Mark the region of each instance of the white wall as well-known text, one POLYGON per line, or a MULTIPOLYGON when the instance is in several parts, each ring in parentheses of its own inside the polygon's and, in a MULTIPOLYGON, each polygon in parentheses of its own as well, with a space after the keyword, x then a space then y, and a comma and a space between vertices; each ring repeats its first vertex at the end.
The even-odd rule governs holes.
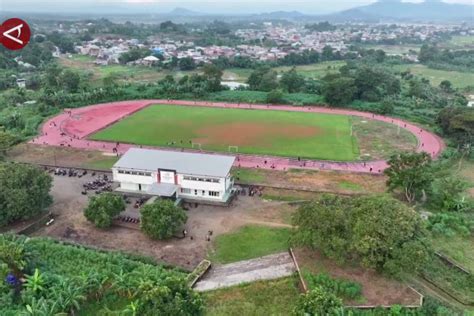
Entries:
MULTIPOLYGON (((220 183, 190 180, 185 180, 183 176, 206 178, 203 176, 197 176, 178 174, 178 183, 177 196, 184 197, 214 200, 216 201, 220 201, 232 187, 233 183, 230 176, 220 178, 220 183), (181 188, 189 189, 192 191, 188 194, 181 192, 181 188), (209 191, 219 192, 219 196, 210 196, 209 191), (195 190, 197 190, 197 195, 195 194, 195 190), (204 191, 204 196, 202 192, 202 191, 204 191)), ((146 192, 151 184, 158 182, 158 171, 151 172, 151 176, 135 175, 130 174, 118 173, 118 169, 113 168, 113 180, 120 183, 120 187, 125 190, 134 191, 139 191, 139 184, 141 184, 141 191, 146 192)), ((174 172, 161 171, 160 176, 161 183, 174 183, 174 172)))

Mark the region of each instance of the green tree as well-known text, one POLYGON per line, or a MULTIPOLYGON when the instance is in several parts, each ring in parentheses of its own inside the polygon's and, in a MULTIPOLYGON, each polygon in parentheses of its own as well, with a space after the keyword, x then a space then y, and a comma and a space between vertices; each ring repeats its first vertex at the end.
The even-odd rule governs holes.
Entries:
POLYGON ((292 236, 292 243, 317 249, 323 254, 340 262, 357 259, 365 266, 397 276, 403 271, 416 271, 426 260, 428 247, 421 219, 415 211, 394 198, 383 195, 368 196, 353 198, 349 198, 331 195, 324 195, 319 198, 300 207, 293 218, 293 223, 297 228, 292 236))
POLYGON ((354 79, 346 77, 331 77, 333 76, 325 78, 322 93, 326 101, 331 105, 336 106, 340 106, 347 105, 353 101, 355 97, 357 90, 354 79))
POLYGON ((345 255, 349 250, 351 242, 350 227, 350 223, 347 214, 347 199, 334 195, 322 195, 321 197, 301 206, 292 218, 293 225, 298 228, 292 237, 292 242, 298 245, 308 246, 314 249, 319 249, 323 254, 340 262, 344 261, 346 257, 345 255))
POLYGON ((470 148, 474 142, 474 108, 464 107, 446 107, 440 111, 437 118, 437 122, 443 130, 444 134, 448 136, 458 145, 462 147, 470 148))
POLYGON ((91 197, 88 205, 84 211, 84 214, 88 221, 92 222, 96 227, 101 228, 107 228, 111 226, 114 217, 118 215, 125 210, 125 204, 122 197, 118 195, 108 192, 99 195, 91 197))
POLYGON ((9 132, 1 131, 0 129, 0 159, 5 156, 6 153, 8 149, 12 147, 17 141, 17 137, 12 134, 9 132))
POLYGON ((342 314, 343 310, 342 300, 333 294, 325 291, 320 287, 316 287, 305 294, 300 296, 294 311, 294 315, 308 316, 312 316, 333 315, 342 314))
POLYGON ((364 266, 386 272, 392 275, 398 275, 403 271, 417 271, 427 259, 426 235, 421 218, 414 210, 401 202, 389 196, 383 195, 379 196, 366 196, 355 199, 352 208, 350 220, 352 228, 351 233, 352 239, 351 250, 359 256, 364 266))
POLYGON ((52 180, 51 176, 42 170, 36 167, 28 165, 11 163, 0 164, 0 226, 5 225, 17 220, 25 220, 37 215, 45 210, 51 204, 52 200, 49 194, 51 187, 52 180))
POLYGON ((249 77, 247 83, 249 84, 249 88, 252 90, 264 91, 268 92, 278 87, 277 73, 269 67, 265 66, 266 67, 260 67, 253 71, 249 77))
POLYGON ((221 83, 223 72, 221 69, 213 64, 206 64, 203 68, 203 74, 207 81, 208 82, 209 90, 214 92, 215 91, 219 91, 221 88, 221 83))
POLYGON ((444 91, 448 93, 449 93, 453 92, 452 83, 448 80, 443 80, 439 85, 440 88, 444 91))
POLYGON ((267 94, 266 101, 268 103, 276 104, 284 102, 283 101, 283 93, 282 91, 278 89, 274 89, 267 94))
POLYGON ((423 196, 431 187, 433 179, 433 173, 430 155, 425 152, 419 153, 404 153, 392 156, 388 161, 389 166, 384 172, 388 177, 387 184, 389 192, 392 192, 399 189, 403 192, 406 200, 410 203, 412 203, 423 196))
POLYGON ((169 200, 157 200, 156 202, 143 206, 141 210, 141 228, 143 232, 153 239, 166 239, 171 237, 178 229, 184 225, 187 219, 187 215, 183 209, 175 205, 173 201, 169 200))
POLYGON ((76 72, 72 70, 69 69, 64 71, 61 75, 61 81, 62 85, 67 92, 74 93, 78 91, 81 80, 79 74, 76 72))
POLYGON ((193 70, 197 67, 196 66, 194 59, 190 57, 185 57, 180 59, 179 58, 178 65, 179 69, 183 71, 188 71, 193 70))
POLYGON ((304 86, 305 84, 305 78, 297 73, 295 68, 293 67, 290 71, 283 73, 283 74, 280 80, 280 84, 284 90, 290 93, 300 92, 304 86))

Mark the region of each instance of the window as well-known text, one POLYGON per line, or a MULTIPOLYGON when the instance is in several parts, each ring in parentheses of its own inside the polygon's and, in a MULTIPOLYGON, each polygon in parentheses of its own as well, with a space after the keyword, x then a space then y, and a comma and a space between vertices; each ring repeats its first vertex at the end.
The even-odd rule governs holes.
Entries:
POLYGON ((181 193, 186 194, 191 194, 191 189, 187 188, 181 188, 181 193))
POLYGON ((124 171, 122 170, 118 170, 119 175, 120 174, 124 174, 124 171))
POLYGON ((183 178, 184 180, 193 181, 207 182, 220 183, 220 179, 208 178, 200 178, 188 176, 183 176, 183 178))
POLYGON ((130 171, 124 171, 125 174, 130 174, 130 171))
POLYGON ((215 191, 209 191, 209 196, 219 197, 220 193, 221 192, 215 191))
POLYGON ((198 193, 198 190, 194 190, 195 195, 199 194, 198 193))

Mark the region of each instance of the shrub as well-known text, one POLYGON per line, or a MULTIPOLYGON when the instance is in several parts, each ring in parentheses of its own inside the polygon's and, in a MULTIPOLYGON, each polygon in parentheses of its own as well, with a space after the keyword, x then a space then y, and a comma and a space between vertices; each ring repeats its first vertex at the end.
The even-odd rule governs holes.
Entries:
POLYGON ((472 230, 474 227, 474 223, 470 220, 465 218, 462 214, 450 213, 439 213, 431 215, 428 219, 428 223, 427 228, 435 234, 443 235, 448 237, 452 237, 458 234, 465 237, 470 235, 472 230))
POLYGON ((328 275, 324 273, 320 273, 315 275, 308 272, 304 272, 304 277, 308 284, 310 288, 320 287, 324 290, 332 293, 339 297, 350 299, 356 299, 360 297, 362 293, 362 287, 359 283, 347 280, 342 279, 332 278, 328 275))
POLYGON ((294 311, 295 315, 313 316, 322 315, 335 315, 342 310, 342 301, 337 296, 332 293, 326 291, 320 287, 316 287, 308 292, 308 293, 301 296, 294 311))

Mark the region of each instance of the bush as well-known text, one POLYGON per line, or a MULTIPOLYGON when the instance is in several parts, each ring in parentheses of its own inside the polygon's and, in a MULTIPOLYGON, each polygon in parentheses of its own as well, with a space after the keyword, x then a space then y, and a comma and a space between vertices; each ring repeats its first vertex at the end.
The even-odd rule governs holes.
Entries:
POLYGON ((154 239, 166 239, 171 237, 178 229, 184 225, 187 219, 187 215, 183 209, 175 205, 173 201, 169 200, 158 200, 153 203, 146 205, 141 209, 141 228, 144 233, 154 239))
POLYGON ((326 291, 320 287, 315 287, 306 294, 301 296, 294 311, 295 315, 309 316, 330 315, 335 315, 342 310, 342 301, 337 296, 332 293, 326 291))
POLYGON ((328 275, 324 273, 320 273, 315 275, 308 272, 304 272, 304 277, 307 282, 310 289, 317 287, 321 287, 325 291, 332 293, 339 297, 347 299, 356 299, 360 297, 362 293, 362 287, 359 283, 347 280, 341 279, 332 278, 328 275))
POLYGON ((88 221, 92 222, 96 227, 101 228, 107 228, 111 226, 114 217, 115 217, 125 210, 125 204, 122 197, 118 195, 111 193, 103 193, 98 196, 95 196, 90 199, 89 204, 85 210, 84 209, 84 214, 88 221))
POLYGON ((466 218, 462 214, 450 213, 440 213, 432 215, 428 218, 428 223, 427 228, 435 234, 443 235, 448 237, 452 237, 458 234, 465 237, 470 236, 471 232, 474 227, 474 223, 466 218))

